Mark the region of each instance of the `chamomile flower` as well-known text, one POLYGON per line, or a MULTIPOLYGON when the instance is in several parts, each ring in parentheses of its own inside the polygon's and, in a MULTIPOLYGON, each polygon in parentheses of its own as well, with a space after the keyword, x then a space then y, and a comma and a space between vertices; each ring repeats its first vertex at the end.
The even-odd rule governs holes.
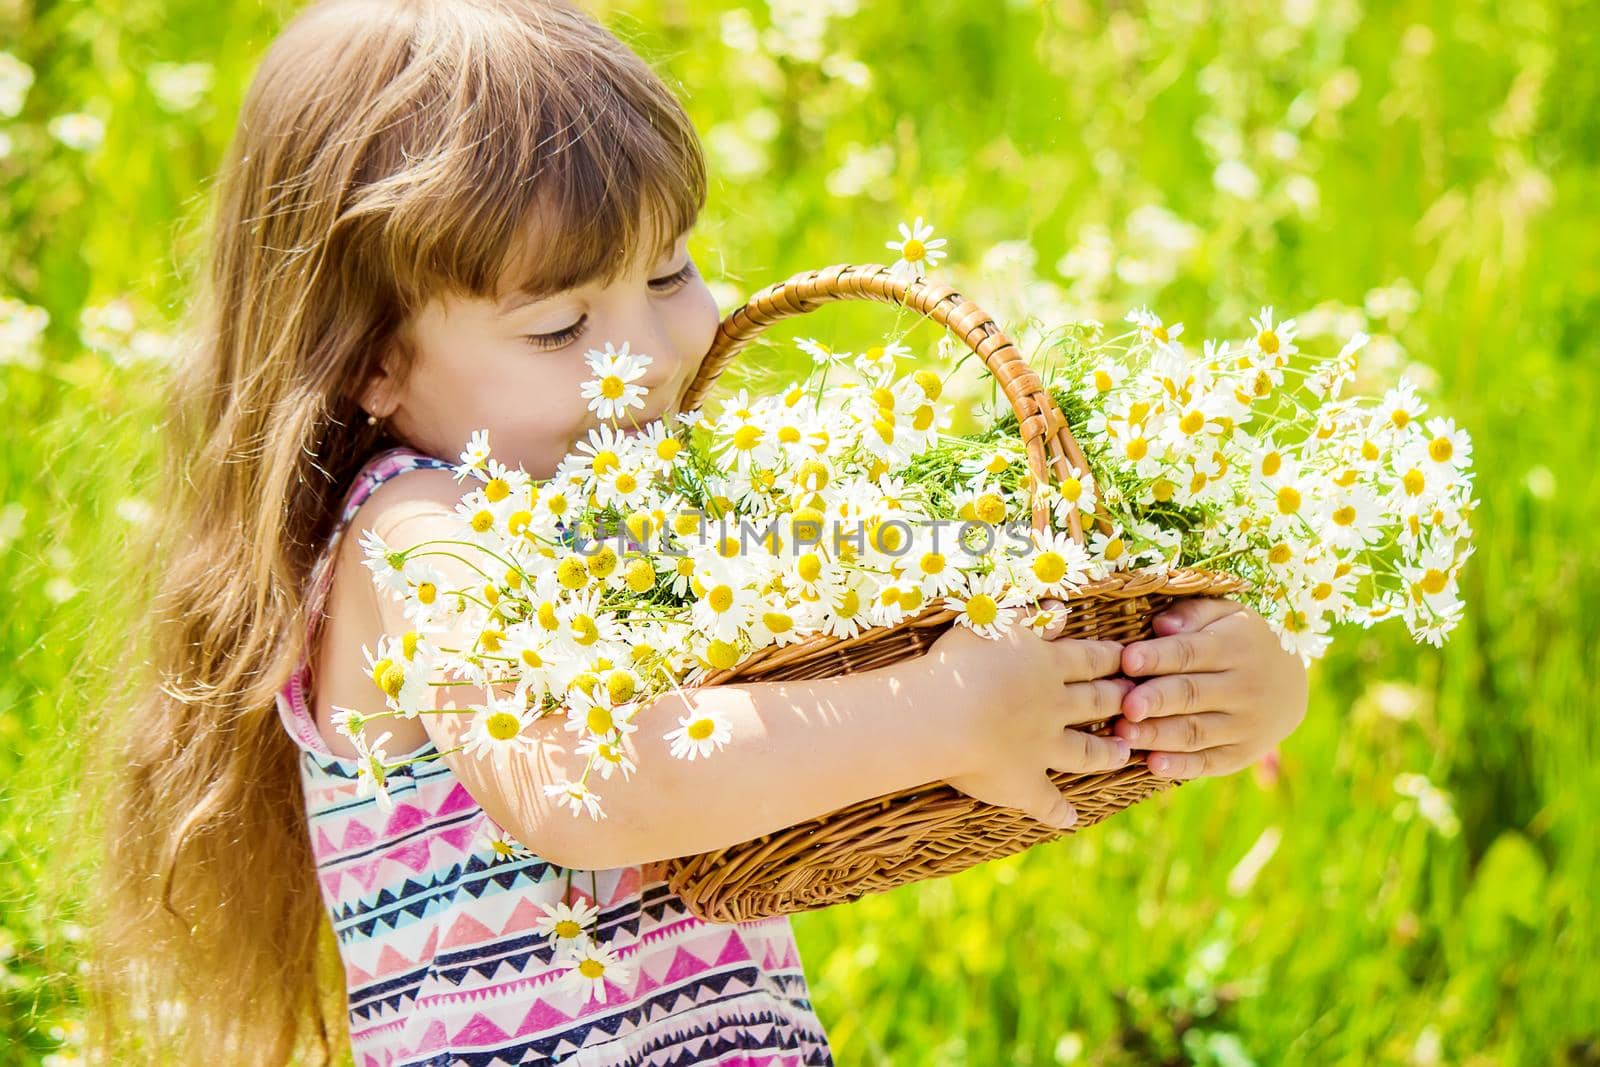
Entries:
POLYGON ((466 447, 460 455, 460 463, 454 469, 454 477, 457 482, 461 481, 470 473, 485 481, 484 471, 490 448, 487 429, 481 429, 473 432, 466 447))
POLYGON ((388 757, 384 746, 393 735, 386 730, 369 744, 361 734, 351 740, 357 752, 357 797, 374 796, 379 809, 387 813, 393 810, 393 800, 388 791, 387 785, 388 757))
POLYGON ((603 739, 591 734, 580 741, 575 750, 576 754, 587 759, 590 765, 599 767, 602 780, 609 780, 613 773, 620 770, 625 780, 637 769, 635 764, 624 751, 619 743, 603 739))
POLYGON ((1111 532, 1105 532, 1096 527, 1089 535, 1089 541, 1086 547, 1093 563, 1092 577, 1099 578, 1113 572, 1126 569, 1132 565, 1132 558, 1126 537, 1119 525, 1113 524, 1111 532))
POLYGON ((907 281, 921 277, 947 254, 942 250, 947 243, 945 238, 933 238, 934 229, 931 224, 925 224, 921 215, 911 225, 901 222, 898 227, 901 240, 885 242, 887 248, 898 253, 900 258, 890 267, 890 276, 907 281))
POLYGON ((581 396, 589 401, 587 410, 595 411, 601 420, 614 421, 624 416, 630 408, 643 408, 647 388, 636 384, 651 362, 651 357, 641 353, 630 353, 627 341, 617 351, 608 340, 603 351, 590 349, 584 356, 594 376, 580 387, 581 396))
POLYGON ((608 947, 592 941, 587 941, 575 947, 562 963, 567 969, 560 980, 583 995, 584 1001, 593 1000, 604 1001, 607 996, 606 983, 622 984, 627 982, 632 973, 631 967, 623 963, 618 955, 608 947))
POLYGON ((545 785, 543 790, 547 796, 556 797, 559 803, 569 808, 574 818, 585 811, 591 818, 605 818, 599 798, 582 781, 565 780, 545 785))
POLYGON ((471 756, 485 755, 494 759, 498 765, 505 766, 512 757, 531 753, 537 746, 537 740, 526 731, 533 719, 528 710, 518 708, 507 701, 491 700, 488 704, 476 710, 472 723, 462 739, 464 750, 471 756))
POLYGON ((1417 396, 1416 387, 1409 379, 1402 377, 1398 384, 1386 392, 1373 416, 1380 431, 1392 437, 1404 431, 1427 411, 1427 405, 1417 396))
POLYGON ((972 579, 967 596, 946 598, 945 604, 957 612, 956 622, 971 629, 984 638, 998 638, 1004 635, 1016 621, 1019 607, 1025 598, 1015 588, 1008 588, 1002 575, 995 572, 972 579))
POLYGON ((1124 321, 1139 326, 1141 337, 1163 348, 1173 345, 1179 345, 1178 338, 1182 335, 1184 327, 1182 323, 1167 324, 1149 308, 1141 306, 1129 312, 1124 321))
POLYGON ((581 897, 573 904, 558 902, 534 922, 533 930, 537 935, 548 937, 559 952, 575 947, 587 939, 587 931, 599 916, 599 908, 581 897))
POLYGON ((969 478, 998 477, 1024 461, 1024 454, 1020 442, 993 443, 981 450, 963 458, 960 463, 960 472, 969 478))
POLYGON ((401 569, 406 565, 405 554, 390 547, 372 528, 364 529, 360 542, 364 557, 363 563, 372 573, 372 580, 379 588, 388 592, 396 599, 403 599, 410 585, 401 569))
POLYGON ((1067 534, 1053 530, 1032 530, 1033 548, 1022 557, 1020 569, 1033 599, 1048 597, 1064 599, 1088 579, 1092 570, 1092 562, 1085 548, 1067 534))
POLYGON ((822 367, 834 363, 843 363, 850 359, 851 353, 837 353, 828 345, 811 338, 799 338, 794 342, 799 349, 810 357, 815 367, 822 367))
POLYGON ((478 838, 479 847, 488 854, 490 865, 508 860, 527 858, 532 855, 524 846, 487 819, 485 828, 478 838))
POLYGON ((697 756, 708 757, 732 739, 731 729, 725 718, 714 709, 702 708, 679 718, 678 727, 664 734, 663 738, 671 744, 670 753, 673 757, 694 760, 697 756))
POLYGON ((1283 320, 1275 324, 1273 308, 1263 307, 1259 316, 1250 319, 1256 332, 1250 343, 1260 352, 1269 358, 1272 364, 1280 367, 1287 363, 1288 358, 1300 350, 1294 342, 1297 326, 1295 319, 1283 320))

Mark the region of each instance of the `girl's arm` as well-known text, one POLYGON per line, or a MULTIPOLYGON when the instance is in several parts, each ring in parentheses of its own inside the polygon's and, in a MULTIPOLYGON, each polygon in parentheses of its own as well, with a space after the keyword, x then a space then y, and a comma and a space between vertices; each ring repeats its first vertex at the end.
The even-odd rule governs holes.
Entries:
MULTIPOLYGON (((562 715, 546 715, 527 727, 540 744, 529 756, 504 762, 459 752, 443 757, 481 806, 508 832, 532 851, 564 867, 592 869, 638 864, 720 848, 812 818, 858 800, 941 779, 955 770, 951 756, 969 695, 935 683, 934 673, 921 659, 865 672, 815 681, 724 685, 669 693, 637 714, 631 741, 638 769, 628 778, 591 771, 586 783, 599 795, 605 818, 575 813, 543 787, 580 776, 588 759, 571 753, 575 740, 562 715), (707 710, 716 712, 730 727, 731 740, 709 757, 678 759, 663 736, 686 714, 707 710)), ((455 538, 459 520, 450 513, 461 491, 446 471, 419 471, 380 489, 364 507, 360 525, 373 527, 389 546, 401 549, 435 538, 455 538)), ((472 715, 422 715, 427 732, 442 753, 460 745, 472 715)), ((384 632, 396 635, 410 628, 398 601, 372 588, 384 632)), ((428 556, 454 589, 476 585, 482 578, 456 558, 428 556)), ((438 707, 483 705, 486 694, 481 688, 459 685, 435 691, 438 707)), ((453 631, 434 637, 437 644, 460 647, 465 635, 453 631)))
MULTIPOLYGON (((637 713, 631 741, 639 768, 628 778, 592 773, 587 785, 600 795, 604 819, 574 812, 544 787, 578 778, 587 760, 574 754, 564 716, 543 716, 526 728, 541 743, 528 755, 502 762, 457 752, 443 757, 479 803, 507 832, 536 853, 563 867, 591 869, 636 865, 718 849, 822 815, 854 802, 941 780, 987 803, 1013 807, 1050 826, 1066 827, 1076 815, 1047 772, 1098 773, 1125 764, 1128 744, 1074 728, 1113 716, 1130 682, 1108 679, 1118 668, 1122 646, 1114 641, 1042 640, 1018 624, 1002 639, 988 640, 958 626, 941 636, 925 655, 869 671, 819 680, 733 684, 672 692, 637 713), (728 723, 732 739, 708 758, 674 758, 663 735, 676 728, 681 715, 712 710, 728 723)), ((410 498, 391 497, 370 525, 395 549, 454 535, 459 490, 445 472, 420 472, 377 490, 368 507, 393 486, 411 484, 410 498)), ((423 715, 424 726, 442 753, 457 747, 472 723, 470 713, 423 715)), ((430 556, 454 589, 482 580, 461 560, 430 556)), ((386 633, 409 629, 398 602, 384 596, 377 610, 386 633)), ((483 690, 461 685, 451 690, 458 708, 486 702, 483 690)), ((465 636, 450 632, 439 643, 459 648, 465 636)))

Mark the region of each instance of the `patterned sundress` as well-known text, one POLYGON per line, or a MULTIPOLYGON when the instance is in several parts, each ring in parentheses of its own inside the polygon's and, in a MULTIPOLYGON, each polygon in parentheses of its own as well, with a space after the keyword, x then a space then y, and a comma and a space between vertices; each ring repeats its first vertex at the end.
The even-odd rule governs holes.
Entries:
MULTIPOLYGON (((574 872, 527 853, 502 859, 483 840, 496 827, 446 764, 436 759, 413 763, 387 777, 393 810, 384 813, 374 796, 358 797, 356 760, 333 755, 319 733, 312 709, 310 669, 304 657, 276 700, 283 723, 301 750, 301 776, 316 869, 346 972, 352 1050, 357 1067, 554 1062, 581 1065, 831 1065, 827 1036, 814 1011, 788 917, 733 924, 708 923, 692 915, 651 865, 574 872), (591 934, 627 964, 624 987, 608 981, 602 1001, 565 982, 548 939, 533 927, 556 903, 581 901, 600 909, 591 934)), ((309 649, 313 648, 338 543, 360 504, 385 480, 418 467, 451 467, 446 461, 402 446, 377 454, 358 472, 311 579, 309 649)), ((435 752, 431 743, 390 760, 435 752)))

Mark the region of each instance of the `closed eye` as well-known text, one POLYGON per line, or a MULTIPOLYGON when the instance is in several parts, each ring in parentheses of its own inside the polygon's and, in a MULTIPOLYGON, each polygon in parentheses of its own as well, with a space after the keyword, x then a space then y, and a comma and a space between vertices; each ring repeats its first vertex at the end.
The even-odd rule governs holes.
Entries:
POLYGON ((684 267, 670 275, 660 278, 651 280, 649 284, 652 288, 661 291, 670 291, 686 283, 696 275, 695 265, 692 259, 687 261, 684 267))
MULTIPOLYGON (((588 318, 586 313, 570 326, 552 333, 523 335, 523 339, 535 348, 546 351, 559 349, 571 343, 581 335, 588 318)), ((648 284, 654 291, 670 293, 676 291, 696 276, 697 271, 692 258, 679 270, 667 276, 650 280, 648 284)))

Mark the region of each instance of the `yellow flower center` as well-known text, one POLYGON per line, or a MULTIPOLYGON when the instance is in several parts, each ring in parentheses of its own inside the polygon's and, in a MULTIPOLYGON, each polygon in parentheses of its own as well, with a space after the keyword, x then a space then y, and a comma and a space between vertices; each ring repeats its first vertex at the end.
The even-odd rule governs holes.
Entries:
POLYGON ((979 593, 968 599, 966 603, 966 613, 971 623, 977 626, 987 625, 995 621, 998 616, 999 607, 996 601, 991 595, 984 593, 979 593))
POLYGON ((581 927, 576 921, 569 919, 563 919, 556 922, 554 926, 554 933, 558 938, 569 939, 576 938, 581 931, 581 927))
POLYGON ((478 533, 485 533, 492 529, 494 521, 493 513, 486 509, 481 509, 472 516, 470 523, 472 529, 478 533))
POLYGON ((630 590, 637 593, 646 593, 653 589, 655 582, 655 572, 653 566, 645 559, 635 559, 629 563, 625 571, 625 580, 630 590))
POLYGON ((390 698, 397 697, 404 684, 404 671, 390 659, 386 657, 376 662, 373 668, 372 675, 375 685, 390 698))
POLYGON ((510 486, 505 480, 497 477, 489 480, 484 487, 485 498, 492 503, 505 499, 510 494, 510 486))
POLYGON ((929 575, 940 573, 945 569, 946 559, 942 553, 934 552, 927 552, 917 561, 922 574, 929 575))
POLYGON ((686 730, 687 735, 691 740, 700 741, 710 738, 714 734, 715 725, 713 721, 708 718, 701 718, 691 722, 686 730))
POLYGON ((933 371, 925 369, 916 372, 913 376, 913 380, 923 391, 929 400, 937 400, 942 392, 942 383, 938 375, 933 371))
POLYGON ((1453 445, 1450 439, 1446 437, 1437 437, 1430 441, 1428 448, 1430 458, 1437 463, 1444 463, 1451 459, 1453 452, 1453 445))
POLYGON ((1421 494, 1425 486, 1425 479, 1423 474, 1418 470, 1414 468, 1405 473, 1402 479, 1403 486, 1408 495, 1416 496, 1421 494))
POLYGON ((615 571, 619 561, 616 551, 610 545, 606 545, 587 559, 587 567, 591 574, 598 578, 605 578, 615 571))
POLYGON ((732 643, 720 640, 714 640, 707 645, 706 660, 711 666, 717 669, 730 669, 738 662, 738 649, 732 643))
POLYGON ((594 979, 601 977, 605 972, 604 966, 600 961, 590 958, 586 958, 578 964, 578 969, 585 978, 594 979))
POLYGON ((592 705, 586 716, 586 725, 591 732, 602 735, 610 732, 614 727, 613 717, 609 709, 600 705, 592 705))
POLYGON ((1280 341, 1274 331, 1267 329, 1260 332, 1257 337, 1258 347, 1265 353, 1271 355, 1276 354, 1280 348, 1280 341))
POLYGON ((1036 577, 1042 582, 1050 585, 1060 581, 1066 572, 1066 562, 1063 556, 1051 549, 1040 553, 1033 563, 1032 570, 1036 577))
POLYGON ((1447 577, 1444 572, 1430 567, 1424 574, 1419 584, 1423 591, 1431 595, 1437 595, 1443 591, 1447 583, 1447 577))
POLYGON ((1145 457, 1148 452, 1148 441, 1140 435, 1129 440, 1126 447, 1126 454, 1129 459, 1137 461, 1145 457))
POLYGON ((1300 508, 1302 500, 1300 492, 1292 486, 1284 486, 1277 492, 1277 507, 1281 514, 1295 514, 1300 508))
POLYGON ((589 572, 584 560, 577 555, 569 555, 558 565, 556 574, 558 583, 565 588, 575 590, 583 588, 589 580, 589 572))
POLYGON ((978 518, 987 523, 998 524, 1004 520, 1006 511, 1004 502, 1001 497, 993 493, 984 493, 978 497, 975 503, 975 510, 978 518))
POLYGON ((924 258, 926 252, 926 248, 922 241, 912 237, 904 242, 901 251, 902 258, 909 262, 917 262, 924 258))
POLYGON ((1336 509, 1332 514, 1331 517, 1334 522, 1341 526, 1351 526, 1355 520, 1357 512, 1353 506, 1346 505, 1336 509))
POLYGON ((417 584, 416 589, 416 597, 419 603, 426 605, 432 605, 437 599, 437 586, 433 582, 424 581, 417 584))
POLYGON ((1179 427, 1182 432, 1188 435, 1193 435, 1197 433, 1204 427, 1205 421, 1204 415, 1200 412, 1191 410, 1182 417, 1179 422, 1179 427))
POLYGON ((823 565, 821 558, 815 553, 808 552, 800 557, 797 563, 797 572, 803 581, 809 583, 815 582, 820 575, 823 565))
POLYGON ((501 711, 490 714, 485 720, 485 732, 493 739, 497 741, 507 741, 517 736, 521 731, 521 724, 517 717, 509 712, 501 711))
POLYGON ((754 448, 759 442, 762 436, 762 431, 760 427, 748 424, 740 427, 734 432, 731 439, 734 447, 742 451, 748 451, 754 448))
POLYGON ((621 377, 614 374, 603 376, 600 382, 600 391, 602 396, 607 399, 614 400, 620 399, 624 394, 625 390, 625 384, 621 377))

